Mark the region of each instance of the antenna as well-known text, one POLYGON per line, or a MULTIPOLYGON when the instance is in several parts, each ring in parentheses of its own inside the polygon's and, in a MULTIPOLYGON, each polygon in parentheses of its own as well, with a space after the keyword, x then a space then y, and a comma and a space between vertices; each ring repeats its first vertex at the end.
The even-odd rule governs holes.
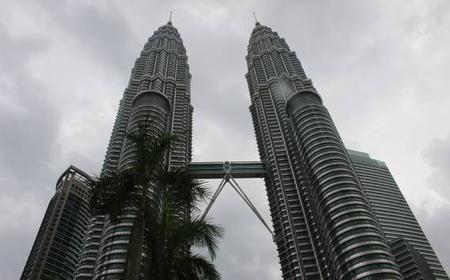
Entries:
POLYGON ((173 11, 170 11, 169 20, 170 24, 172 21, 173 11))
POLYGON ((259 22, 256 16, 256 14, 254 11, 252 12, 254 17, 255 23, 257 26, 259 23, 259 22))

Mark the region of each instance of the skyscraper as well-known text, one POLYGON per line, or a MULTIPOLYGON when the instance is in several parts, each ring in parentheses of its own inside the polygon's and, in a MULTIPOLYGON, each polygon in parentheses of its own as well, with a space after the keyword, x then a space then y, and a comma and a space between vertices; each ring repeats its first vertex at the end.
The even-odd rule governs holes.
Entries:
POLYGON ((295 53, 290 50, 284 39, 268 27, 257 23, 251 35, 248 47, 247 63, 248 67, 247 79, 251 100, 251 112, 261 160, 266 164, 267 174, 265 181, 283 277, 285 279, 357 279, 373 277, 377 279, 400 279, 401 277, 388 243, 377 220, 332 120, 319 95, 306 75, 295 53))
POLYGON ((381 161, 373 159, 366 153, 350 150, 348 152, 361 183, 384 233, 390 244, 394 255, 405 279, 419 279, 419 274, 426 279, 434 279, 422 275, 427 275, 431 272, 436 279, 449 279, 440 262, 417 221, 412 212, 385 163, 381 161))
POLYGON ((82 246, 82 241, 88 225, 89 213, 89 200, 91 192, 89 181, 93 180, 88 175, 74 166, 70 166, 60 177, 56 184, 56 191, 49 203, 42 222, 21 276, 20 280, 35 280, 42 279, 47 280, 60 279, 69 280, 73 279, 78 259, 82 246))
MULTIPOLYGON (((190 83, 191 77, 187 60, 186 50, 177 30, 170 21, 165 25, 160 27, 148 40, 135 63, 128 85, 121 100, 103 165, 102 174, 106 175, 112 172, 125 169, 133 159, 134 147, 126 138, 127 133, 136 129, 138 124, 149 120, 153 134, 159 134, 165 132, 170 132, 176 136, 175 145, 168 157, 168 168, 186 167, 191 159, 192 109, 190 102, 190 83)), ((120 279, 125 269, 128 241, 133 221, 134 215, 123 215, 118 223, 111 224, 106 216, 96 216, 91 219, 77 273, 76 279, 120 279)))

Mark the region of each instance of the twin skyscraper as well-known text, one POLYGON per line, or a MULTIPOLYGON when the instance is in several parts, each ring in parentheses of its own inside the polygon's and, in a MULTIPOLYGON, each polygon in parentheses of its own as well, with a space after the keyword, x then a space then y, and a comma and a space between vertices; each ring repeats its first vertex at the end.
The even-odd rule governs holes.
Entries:
MULTIPOLYGON (((368 154, 346 149, 332 120, 319 95, 294 52, 290 50, 285 40, 270 28, 257 22, 251 34, 246 58, 248 69, 246 76, 251 100, 250 108, 260 157, 262 164, 275 237, 283 279, 449 279, 384 162, 370 158, 368 154)), ((123 216, 118 223, 111 223, 106 216, 89 216, 88 205, 90 191, 86 184, 91 178, 76 167, 70 167, 58 181, 56 192, 48 208, 22 275, 21 279, 123 279, 129 235, 133 224, 133 216, 123 216)), ((169 22, 154 33, 145 45, 132 70, 131 77, 120 104, 102 170, 104 175, 124 168, 135 152, 126 138, 127 133, 144 120, 151 118, 153 133, 171 132, 177 136, 175 147, 168 156, 168 165, 172 168, 189 168, 191 164, 193 108, 191 104, 190 76, 185 47, 176 28, 169 22)))

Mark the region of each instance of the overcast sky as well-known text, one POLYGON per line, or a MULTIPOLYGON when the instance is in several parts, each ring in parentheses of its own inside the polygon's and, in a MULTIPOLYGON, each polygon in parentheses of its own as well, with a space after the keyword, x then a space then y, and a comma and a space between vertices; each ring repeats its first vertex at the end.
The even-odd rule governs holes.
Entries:
MULTIPOLYGON (((386 162, 445 267, 450 267, 450 187, 450 0, 360 1, 266 1, 258 0, 242 1, 197 0, 161 1, 14 1, 0 0, 0 275, 3 280, 18 280, 60 173, 72 164, 92 174, 99 173, 120 99, 127 84, 131 68, 148 37, 160 26, 167 22, 169 11, 174 10, 173 24, 179 30, 187 50, 192 77, 192 101, 194 108, 194 160, 258 160, 254 134, 248 109, 250 101, 244 76, 246 72, 245 56, 248 40, 254 24, 251 12, 256 11, 260 21, 278 31, 301 60, 306 72, 322 96, 347 147, 368 152, 373 157, 386 162)), ((212 219, 226 228, 216 263, 224 279, 281 279, 274 245, 268 233, 228 185, 210 213, 212 219)), ((268 207, 263 182, 259 180, 239 181, 258 208, 269 220, 268 207)), ((211 187, 215 188, 219 182, 211 181, 211 187)))

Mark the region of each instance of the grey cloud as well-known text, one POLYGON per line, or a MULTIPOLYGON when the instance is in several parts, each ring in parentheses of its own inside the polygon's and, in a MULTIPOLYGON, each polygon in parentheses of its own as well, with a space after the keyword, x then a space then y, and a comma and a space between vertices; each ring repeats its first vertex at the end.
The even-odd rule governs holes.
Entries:
POLYGON ((0 53, 5 54, 0 61, 0 72, 3 78, 0 82, 0 188, 2 195, 0 199, 0 207, 2 214, 0 218, 0 246, 5 253, 0 254, 0 269, 3 279, 16 279, 18 273, 24 264, 25 257, 31 248, 31 241, 36 232, 36 226, 42 218, 41 202, 48 198, 48 190, 52 188, 53 184, 48 184, 54 180, 56 175, 49 167, 51 154, 55 144, 55 137, 58 125, 59 111, 46 98, 46 88, 34 79, 27 66, 31 55, 37 55, 47 47, 47 41, 43 38, 27 38, 15 37, 0 26, 0 53))
POLYGON ((54 24, 68 34, 71 40, 76 40, 80 47, 85 51, 90 51, 92 59, 99 60, 98 63, 105 66, 105 71, 110 71, 109 68, 113 68, 112 70, 117 71, 123 75, 128 75, 132 66, 134 61, 131 57, 135 57, 137 52, 143 47, 138 44, 143 40, 138 40, 129 25, 127 21, 114 4, 108 5, 95 5, 95 3, 66 1, 45 0, 42 4, 49 17, 54 20, 54 24))
POLYGON ((20 277, 19 274, 23 268, 25 264, 27 254, 30 252, 32 244, 29 240, 30 238, 34 238, 37 232, 37 228, 33 228, 33 230, 29 230, 23 231, 17 228, 15 232, 1 233, 0 238, 3 240, 7 240, 7 242, 1 242, 2 250, 4 252, 8 252, 8 256, 2 256, 0 265, 0 269, 2 272, 2 279, 17 279, 20 277), (17 246, 23 242, 23 248, 17 246))
POLYGON ((428 148, 424 152, 424 158, 428 161, 429 165, 432 169, 432 173, 428 180, 428 186, 433 190, 437 192, 449 202, 450 198, 450 137, 443 139, 437 139, 433 140, 428 148))
MULTIPOLYGON (((224 189, 213 206, 209 215, 215 223, 221 224, 225 226, 225 235, 220 245, 220 250, 216 262, 219 269, 222 274, 223 279, 280 279, 280 273, 275 245, 270 234, 259 221, 254 214, 234 191, 229 184, 224 189)), ((258 210, 267 222, 271 221, 269 216, 268 203, 265 197, 264 188, 264 183, 262 180, 247 179, 237 181, 255 205, 258 210)), ((208 182, 211 187, 215 187, 220 183, 217 180, 208 182)))
POLYGON ((448 217, 450 217, 450 207, 447 205, 440 207, 435 207, 433 211, 427 211, 423 209, 423 207, 421 211, 414 211, 418 213, 418 219, 426 235, 442 264, 447 273, 449 273, 450 263, 450 244, 448 241, 448 234, 450 231, 450 225, 448 222, 448 217))
POLYGON ((1 46, 1 53, 8 53, 0 62, 0 71, 6 76, 0 85, 1 89, 0 109, 0 126, 2 133, 0 151, 0 165, 5 173, 2 177, 4 179, 10 176, 15 179, 22 177, 21 181, 29 177, 30 182, 34 182, 38 179, 44 181, 48 179, 47 175, 49 170, 46 164, 55 141, 54 137, 58 126, 59 112, 46 98, 46 88, 33 78, 27 67, 30 56, 36 55, 45 48, 46 41, 35 38, 13 38, 5 29, 1 28, 0 36, 1 46), (28 177, 20 175, 25 173, 28 177))

